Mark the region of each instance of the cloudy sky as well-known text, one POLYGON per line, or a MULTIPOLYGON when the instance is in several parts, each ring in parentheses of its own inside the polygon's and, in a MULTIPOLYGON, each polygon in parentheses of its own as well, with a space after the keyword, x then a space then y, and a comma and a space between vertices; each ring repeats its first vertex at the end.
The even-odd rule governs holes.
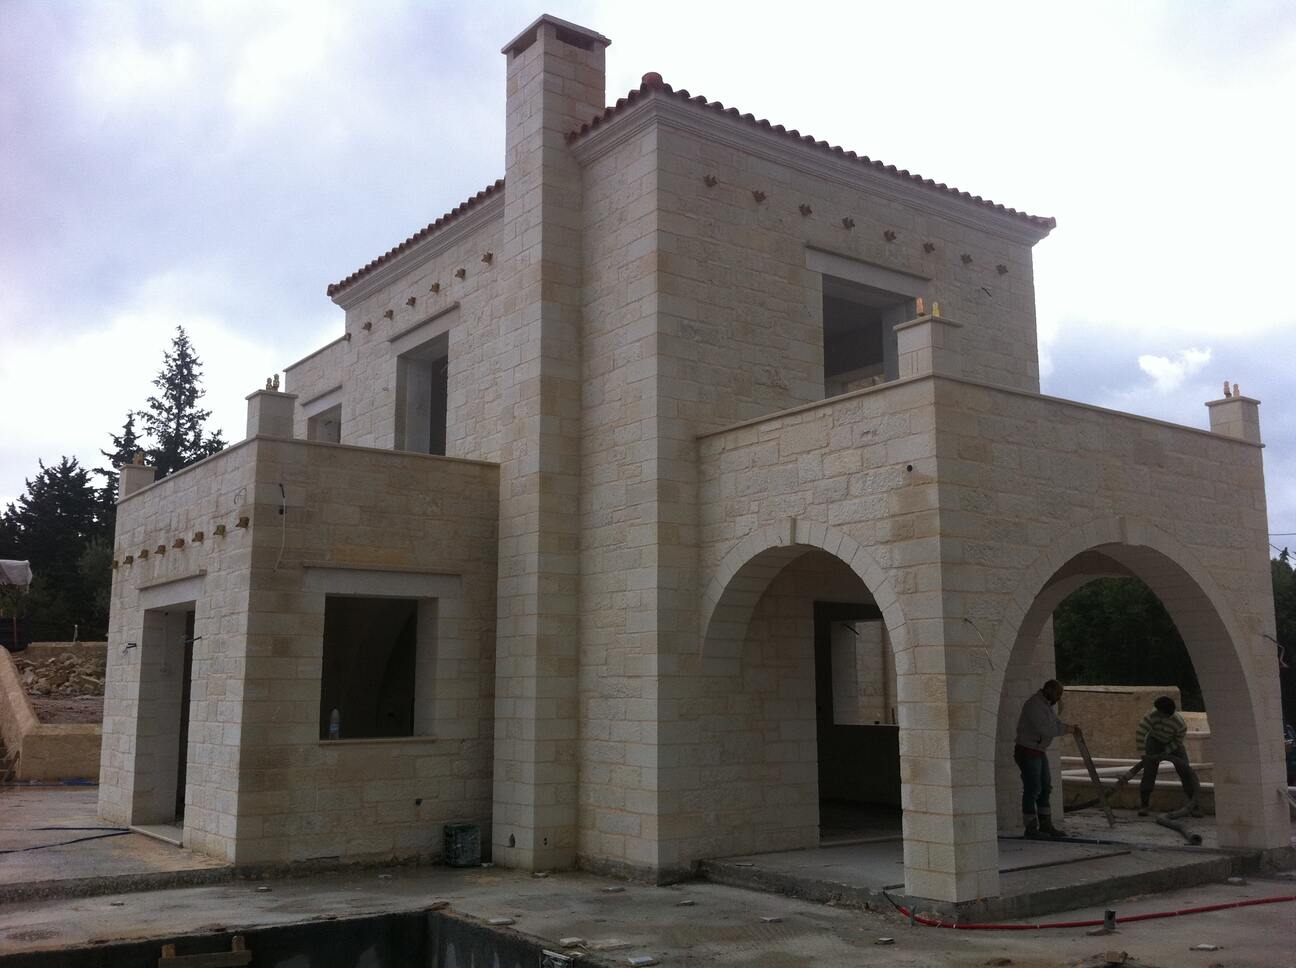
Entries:
MULTIPOLYGON (((323 289, 503 174, 503 44, 542 11, 536 4, 383 0, 92 2, 0 0, 0 384, 7 400, 0 426, 0 502, 14 498, 41 459, 73 454, 91 466, 128 409, 141 406, 175 324, 187 327, 206 365, 207 403, 229 439, 241 437, 245 395, 271 373, 341 332, 342 316, 323 289)), ((1045 392, 1201 427, 1225 377, 1261 400, 1273 542, 1295 545, 1296 488, 1296 302, 1293 298, 1296 6, 1285 2, 979 3, 618 4, 556 0, 548 11, 607 34, 610 101, 655 69, 672 84, 1036 214, 1057 216, 1060 227, 1035 250, 1045 392)))

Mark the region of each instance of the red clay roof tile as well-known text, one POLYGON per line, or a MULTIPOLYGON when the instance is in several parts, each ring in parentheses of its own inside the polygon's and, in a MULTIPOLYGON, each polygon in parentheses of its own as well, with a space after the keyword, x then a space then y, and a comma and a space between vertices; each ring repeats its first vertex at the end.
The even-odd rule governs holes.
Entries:
POLYGON ((357 281, 424 239, 437 230, 458 218, 488 198, 501 191, 504 186, 504 178, 496 181, 423 228, 403 242, 378 257, 340 281, 329 285, 325 291, 328 296, 333 297, 357 281))
POLYGON ((656 91, 680 101, 720 114, 732 116, 749 124, 797 141, 819 150, 852 160, 882 172, 979 204, 1028 223, 1047 232, 1056 226, 1056 220, 1051 217, 1034 216, 896 167, 801 133, 739 111, 716 101, 708 102, 703 96, 691 96, 687 90, 676 91, 656 73, 652 72, 644 75, 641 85, 580 127, 568 133, 566 139, 571 143, 618 116, 649 92, 656 91))

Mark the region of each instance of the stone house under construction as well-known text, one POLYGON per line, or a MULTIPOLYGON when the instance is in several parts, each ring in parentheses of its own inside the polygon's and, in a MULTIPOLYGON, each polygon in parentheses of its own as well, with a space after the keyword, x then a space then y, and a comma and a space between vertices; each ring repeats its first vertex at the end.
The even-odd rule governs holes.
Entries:
POLYGON ((870 804, 902 814, 906 893, 953 903, 998 894, 997 829, 1020 823, 1011 734, 1021 702, 1052 669, 1051 610, 1094 576, 1138 575, 1160 596, 1187 642, 1212 717, 1219 840, 1228 847, 1279 847, 1290 842, 1284 783, 1257 401, 1239 395, 1209 402, 1209 432, 1040 395, 1031 251, 1054 224, 675 90, 656 75, 605 109, 604 36, 545 15, 506 46, 506 176, 327 291, 346 314, 343 335, 287 369, 285 389, 250 395, 247 439, 155 483, 150 468, 124 467, 118 515, 99 811, 114 823, 173 825, 186 846, 241 865, 437 853, 446 821, 480 822, 498 864, 532 870, 582 866, 663 881, 688 875, 705 858, 818 844, 827 804, 870 804))

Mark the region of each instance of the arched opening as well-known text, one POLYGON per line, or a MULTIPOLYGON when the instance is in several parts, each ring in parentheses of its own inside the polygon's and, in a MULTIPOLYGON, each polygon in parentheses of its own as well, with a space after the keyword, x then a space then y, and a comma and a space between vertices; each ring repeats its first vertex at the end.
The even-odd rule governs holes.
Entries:
MULTIPOLYGON (((1001 685, 990 693, 997 702, 995 775, 1000 830, 1020 832, 1022 823, 1021 786, 1012 752, 1020 706, 1056 669, 1052 624, 1056 609, 1070 596, 1099 578, 1139 579, 1157 597, 1183 640, 1210 716, 1210 757, 1215 829, 1220 846, 1259 847, 1286 844, 1287 819, 1273 789, 1280 783, 1278 696, 1271 669, 1265 667, 1266 650, 1260 636, 1242 631, 1232 616, 1223 593, 1184 550, 1162 535, 1140 534, 1141 542, 1117 541, 1097 544, 1059 561, 1058 553, 1030 574, 1016 597, 1018 603, 1029 601, 1015 625, 1007 621, 995 645, 995 671, 1001 685)), ((1069 712, 1064 698, 1063 719, 1077 720, 1086 732, 1098 736, 1111 729, 1123 739, 1127 724, 1069 712)), ((1061 812, 1060 755, 1076 751, 1056 743, 1051 751, 1055 815, 1061 812)), ((1138 642, 1110 643, 1113 649, 1138 649, 1138 642)), ((1162 780, 1174 780, 1174 771, 1162 766, 1162 780)), ((1133 757, 1133 726, 1127 741, 1133 757)))
POLYGON ((738 551, 746 560, 735 561, 706 615, 700 653, 672 683, 667 707, 676 714, 663 727, 676 742, 667 758, 681 767, 664 771, 663 822, 683 834, 669 849, 677 862, 794 849, 873 837, 900 837, 900 779, 894 645, 888 625, 895 620, 894 597, 876 596, 851 563, 817 545, 789 542, 738 551), (690 786, 674 799, 672 788, 690 786))

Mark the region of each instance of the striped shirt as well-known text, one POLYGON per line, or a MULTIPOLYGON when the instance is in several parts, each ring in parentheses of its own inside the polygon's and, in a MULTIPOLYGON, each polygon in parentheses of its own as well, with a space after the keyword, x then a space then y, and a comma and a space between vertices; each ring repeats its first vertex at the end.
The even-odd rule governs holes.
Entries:
POLYGON ((1178 712, 1166 715, 1155 709, 1144 716, 1137 727, 1135 740, 1137 749, 1145 753, 1156 752, 1181 748, 1187 732, 1187 723, 1178 712), (1155 749, 1149 750, 1149 742, 1155 745, 1155 749))

